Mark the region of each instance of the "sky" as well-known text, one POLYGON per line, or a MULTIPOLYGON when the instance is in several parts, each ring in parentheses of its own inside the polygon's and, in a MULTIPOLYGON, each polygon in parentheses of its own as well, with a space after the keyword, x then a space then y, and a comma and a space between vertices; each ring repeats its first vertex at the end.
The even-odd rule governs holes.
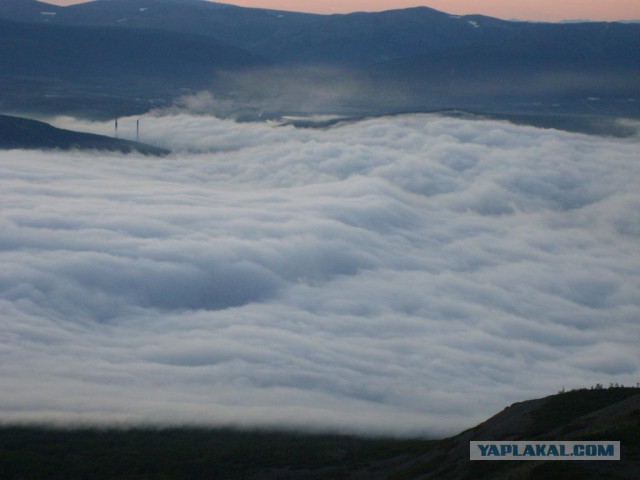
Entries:
MULTIPOLYGON (((175 149, 166 159, 91 152, 0 151, 0 383, 0 417, 3 421, 126 424, 257 425, 399 435, 447 435, 469 428, 514 402, 554 394, 560 390, 614 382, 634 386, 640 377, 640 191, 639 140, 612 140, 496 122, 409 115, 350 122, 323 129, 301 129, 269 123, 237 123, 204 115, 194 116, 185 109, 141 117, 141 140, 175 149)), ((114 125, 59 117, 55 125, 111 135, 114 125)), ((134 138, 137 118, 120 118, 120 135, 134 138)), ((205 104, 212 99, 197 97, 182 105, 205 104)))
MULTIPOLYGON (((344 13, 356 11, 379 11, 424 5, 453 14, 483 14, 506 19, 518 19, 544 21, 559 21, 567 19, 584 19, 610 21, 619 20, 640 20, 640 2, 636 0, 610 0, 605 2, 578 0, 523 0, 516 2, 509 0, 431 0, 427 1, 413 0, 250 0, 237 0, 221 3, 229 3, 241 6, 321 13, 344 13)), ((71 0, 48 0, 47 3, 66 5, 83 2, 71 0)))

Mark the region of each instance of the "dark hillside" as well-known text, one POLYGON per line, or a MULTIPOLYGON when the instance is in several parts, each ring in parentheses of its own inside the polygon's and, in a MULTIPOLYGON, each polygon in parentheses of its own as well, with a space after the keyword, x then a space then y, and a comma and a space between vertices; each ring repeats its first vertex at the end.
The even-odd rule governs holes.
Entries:
POLYGON ((0 62, 3 76, 50 77, 68 80, 96 83, 133 79, 162 81, 168 84, 174 83, 192 87, 206 86, 218 70, 240 68, 264 63, 260 58, 235 47, 226 46, 208 37, 148 30, 44 25, 0 21, 0 41, 3 47, 0 51, 0 62))
POLYGON ((147 111, 157 103, 168 102, 186 92, 209 88, 220 71, 230 72, 266 64, 264 60, 239 48, 224 45, 209 37, 152 30, 31 24, 0 20, 0 105, 4 111, 67 112, 108 110, 111 116, 147 111))
POLYGON ((2 0, 2 4, 1 8, 2 14, 2 18, 19 20, 20 21, 36 21, 34 20, 45 21, 47 18, 55 16, 59 12, 63 11, 61 7, 36 0, 2 0))
POLYGON ((8 426, 0 429, 0 478, 7 480, 47 480, 91 478, 96 480, 155 479, 208 480, 217 479, 294 480, 347 479, 377 480, 449 479, 453 480, 534 479, 640 479, 640 388, 615 388, 579 390, 514 404, 485 422, 454 437, 438 441, 426 440, 369 439, 338 435, 194 428, 76 429, 56 429, 8 426), (511 440, 619 440, 622 445, 622 461, 543 462, 472 462, 468 461, 470 440, 511 440))
POLYGON ((340 113, 348 116, 444 109, 462 109, 494 113, 603 115, 640 118, 640 24, 604 23, 551 24, 508 21, 478 15, 456 16, 424 7, 342 15, 318 15, 250 8, 196 0, 97 0, 67 7, 55 7, 32 0, 3 0, 0 4, 0 62, 0 102, 4 111, 59 112, 86 115, 89 107, 103 117, 137 113, 170 103, 178 96, 205 89, 244 112, 282 114, 340 113))
POLYGON ((72 149, 83 150, 100 150, 115 151, 124 153, 137 152, 147 155, 165 155, 169 153, 167 150, 140 143, 98 135, 78 132, 56 128, 42 122, 22 118, 0 115, 0 149, 53 149, 68 150, 72 149))
POLYGON ((454 437, 445 440, 427 454, 414 460, 398 472, 398 476, 389 478, 472 480, 516 479, 520 480, 553 479, 579 479, 588 480, 611 479, 630 480, 640 478, 640 388, 614 388, 605 389, 581 389, 534 400, 516 403, 483 423, 454 437), (621 441, 621 461, 527 461, 469 462, 469 443, 473 440, 512 440, 621 441))
POLYGON ((249 48, 262 41, 266 41, 286 30, 318 20, 322 16, 318 15, 238 7, 231 5, 200 0, 125 0, 93 1, 62 8, 56 7, 30 0, 24 0, 28 6, 20 4, 23 0, 7 0, 0 8, 0 18, 25 22, 55 25, 75 25, 159 30, 208 36, 228 44, 249 48))
POLYGON ((142 30, 159 30, 209 36, 226 45, 232 45, 272 60, 286 63, 361 66, 388 61, 453 52, 462 54, 469 49, 493 58, 487 58, 488 64, 504 56, 528 64, 530 58, 540 63, 560 58, 574 65, 585 65, 606 60, 611 64, 622 60, 628 68, 640 61, 637 51, 640 40, 640 24, 592 23, 559 24, 507 21, 480 15, 456 16, 425 7, 348 14, 322 15, 243 7, 200 0, 99 0, 62 8, 30 0, 3 0, 0 10, 0 18, 40 24, 127 28, 142 30))

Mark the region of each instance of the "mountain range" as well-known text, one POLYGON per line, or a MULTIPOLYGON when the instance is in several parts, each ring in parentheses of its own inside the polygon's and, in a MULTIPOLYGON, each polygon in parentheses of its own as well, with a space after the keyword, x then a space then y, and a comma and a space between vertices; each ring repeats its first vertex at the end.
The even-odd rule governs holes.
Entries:
POLYGON ((0 109, 5 112, 68 113, 90 117, 107 117, 144 112, 152 108, 170 105, 176 98, 206 89, 218 100, 218 114, 245 112, 249 114, 324 113, 371 114, 449 108, 472 109, 489 112, 548 113, 585 113, 632 117, 640 117, 640 24, 594 22, 563 24, 506 21, 478 15, 457 16, 422 7, 373 13, 318 15, 241 7, 198 0, 97 0, 63 8, 32 0, 4 0, 0 5, 0 109))

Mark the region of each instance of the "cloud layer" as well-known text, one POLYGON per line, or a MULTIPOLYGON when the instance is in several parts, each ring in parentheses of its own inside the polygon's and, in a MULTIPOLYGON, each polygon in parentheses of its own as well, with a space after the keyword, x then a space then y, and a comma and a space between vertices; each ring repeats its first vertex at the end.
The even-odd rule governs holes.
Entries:
MULTIPOLYGON (((493 122, 469 121, 425 115, 372 119, 319 130, 175 115, 143 118, 143 140, 177 150, 166 159, 73 152, 0 152, 0 277, 0 416, 6 421, 207 423, 221 425, 271 425, 404 434, 447 434, 469 427, 511 402, 597 383, 640 381, 640 193, 640 145, 493 122)), ((84 130, 109 132, 111 124, 84 124, 84 130)), ((121 133, 134 128, 135 119, 121 119, 121 133)), ((58 123, 78 127, 70 118, 58 123)))

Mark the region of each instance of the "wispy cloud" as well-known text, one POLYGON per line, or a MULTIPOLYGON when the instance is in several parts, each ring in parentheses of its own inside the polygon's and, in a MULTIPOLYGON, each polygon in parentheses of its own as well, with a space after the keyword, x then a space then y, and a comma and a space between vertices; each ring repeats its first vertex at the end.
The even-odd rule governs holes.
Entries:
MULTIPOLYGON (((4 421, 173 422, 249 425, 280 425, 394 433, 451 433, 470 426, 512 401, 548 394, 561 388, 613 381, 636 384, 639 375, 640 199, 639 145, 492 122, 475 122, 421 115, 367 120, 320 130, 226 121, 183 114, 142 119, 144 141, 176 149, 175 155, 162 159, 102 154, 10 151, 0 153, 1 202, 0 227, 0 377, 3 387, 0 409, 4 421)), ((121 134, 133 133, 136 119, 121 119, 121 134)), ((111 124, 73 125, 107 133, 111 124)))

